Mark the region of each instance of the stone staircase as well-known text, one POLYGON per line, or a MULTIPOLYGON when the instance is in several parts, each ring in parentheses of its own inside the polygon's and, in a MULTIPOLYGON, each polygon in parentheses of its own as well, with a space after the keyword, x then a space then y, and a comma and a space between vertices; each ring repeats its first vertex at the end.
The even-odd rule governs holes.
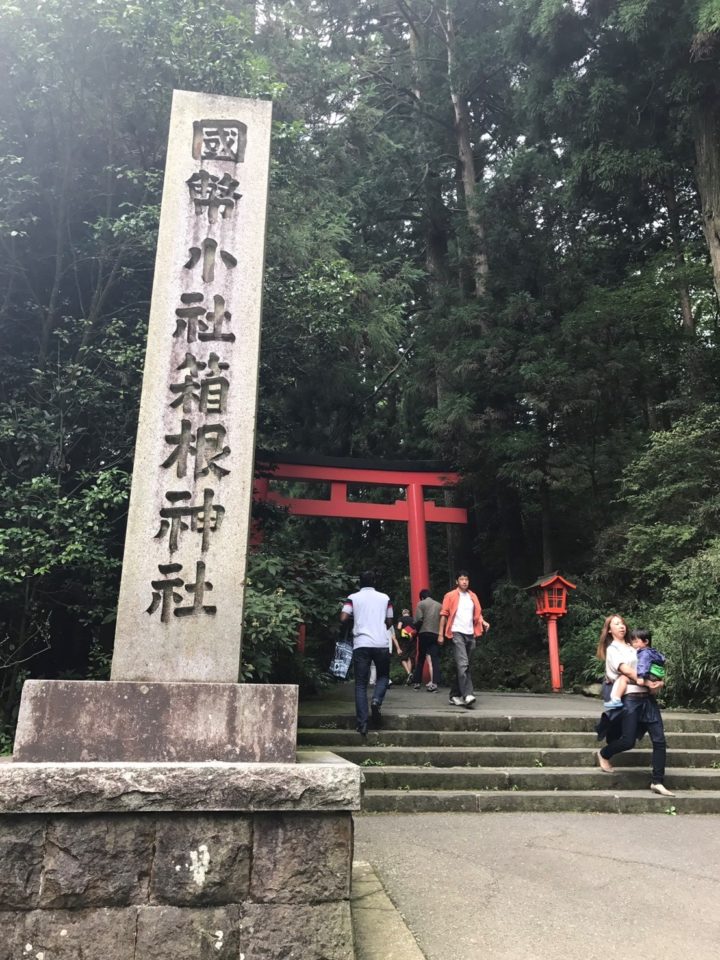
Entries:
POLYGON ((328 750, 362 767, 365 779, 363 810, 367 812, 494 811, 569 811, 647 813, 720 813, 720 716, 664 714, 668 745, 667 787, 679 794, 674 798, 662 798, 649 791, 651 753, 645 740, 632 751, 614 758, 615 775, 601 773, 593 755, 598 748, 593 716, 549 716, 545 713, 517 716, 490 716, 461 709, 455 712, 385 714, 382 730, 370 733, 365 744, 354 730, 354 719, 346 714, 301 714, 298 744, 303 751, 328 750))

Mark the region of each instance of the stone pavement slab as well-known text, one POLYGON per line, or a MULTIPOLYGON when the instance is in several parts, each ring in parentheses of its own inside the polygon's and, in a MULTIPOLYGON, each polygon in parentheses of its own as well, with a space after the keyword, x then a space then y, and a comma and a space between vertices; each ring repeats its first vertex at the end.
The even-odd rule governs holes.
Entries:
POLYGON ((355 861, 353 867, 352 898, 352 917, 355 946, 355 960, 425 960, 420 948, 385 891, 370 863, 355 861))
POLYGON ((720 931, 720 819, 632 815, 552 814, 457 814, 367 815, 356 817, 356 859, 370 862, 429 960, 624 960, 634 955, 660 960, 717 960, 720 931))
MULTIPOLYGON (((475 711, 494 715, 546 713, 550 715, 593 715, 598 713, 598 699, 572 694, 536 694, 487 691, 476 691, 477 700, 475 711)), ((404 685, 393 684, 387 691, 382 711, 390 713, 429 713, 464 712, 464 708, 452 707, 448 704, 449 687, 442 687, 434 693, 429 693, 423 688, 418 691, 404 685)), ((304 697, 301 704, 301 713, 310 715, 331 714, 349 709, 354 713, 354 682, 348 681, 336 684, 316 696, 304 697)))
MULTIPOLYGON (((393 684, 388 691, 383 704, 383 712, 389 716, 402 714, 429 715, 470 714, 482 716, 496 716, 599 717, 601 710, 598 698, 569 693, 557 694, 538 694, 476 690, 477 701, 472 711, 449 705, 448 700, 449 688, 445 687, 434 693, 429 693, 423 688, 417 692, 411 687, 393 684)), ((331 716, 335 714, 344 714, 354 715, 354 685, 351 681, 337 684, 316 696, 304 697, 300 705, 301 716, 331 716)), ((705 717, 718 719, 718 715, 666 709, 662 710, 664 717, 688 718, 693 717, 705 717)))

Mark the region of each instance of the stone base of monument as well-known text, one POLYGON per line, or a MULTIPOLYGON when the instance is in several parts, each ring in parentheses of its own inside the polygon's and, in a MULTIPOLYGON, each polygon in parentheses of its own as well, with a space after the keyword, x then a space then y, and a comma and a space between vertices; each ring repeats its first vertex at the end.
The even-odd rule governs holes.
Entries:
POLYGON ((0 959, 17 960, 23 957, 51 960, 78 960, 92 955, 109 960, 278 960, 294 957, 310 960, 350 960, 354 957, 349 904, 352 851, 352 811, 359 809, 361 770, 330 754, 299 754, 297 763, 10 763, 0 766, 0 959))
POLYGON ((175 682, 97 681, 58 681, 28 680, 23 689, 14 748, 14 760, 39 762, 52 761, 168 761, 293 762, 295 758, 298 704, 298 689, 296 685, 175 682))

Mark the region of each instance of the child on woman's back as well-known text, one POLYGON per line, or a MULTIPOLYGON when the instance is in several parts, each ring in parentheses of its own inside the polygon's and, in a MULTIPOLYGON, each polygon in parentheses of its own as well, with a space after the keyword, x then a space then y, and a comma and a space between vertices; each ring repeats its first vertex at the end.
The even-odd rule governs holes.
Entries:
MULTIPOLYGON (((650 645, 652 637, 650 630, 640 629, 632 630, 630 642, 637 652, 637 676, 639 685, 644 685, 646 681, 662 681, 665 677, 665 656, 650 645)), ((623 707, 622 699, 624 695, 629 681, 627 676, 621 674, 613 685, 609 700, 604 702, 603 706, 607 710, 623 707)))

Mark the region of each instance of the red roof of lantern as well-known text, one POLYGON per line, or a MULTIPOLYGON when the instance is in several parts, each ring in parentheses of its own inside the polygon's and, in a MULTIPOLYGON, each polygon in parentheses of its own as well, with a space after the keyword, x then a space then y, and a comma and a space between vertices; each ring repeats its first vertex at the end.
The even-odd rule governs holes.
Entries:
POLYGON ((570 589, 576 589, 576 585, 572 583, 560 575, 558 571, 554 571, 554 572, 543 575, 526 589, 531 590, 538 588, 544 588, 558 582, 562 583, 566 587, 570 589))

